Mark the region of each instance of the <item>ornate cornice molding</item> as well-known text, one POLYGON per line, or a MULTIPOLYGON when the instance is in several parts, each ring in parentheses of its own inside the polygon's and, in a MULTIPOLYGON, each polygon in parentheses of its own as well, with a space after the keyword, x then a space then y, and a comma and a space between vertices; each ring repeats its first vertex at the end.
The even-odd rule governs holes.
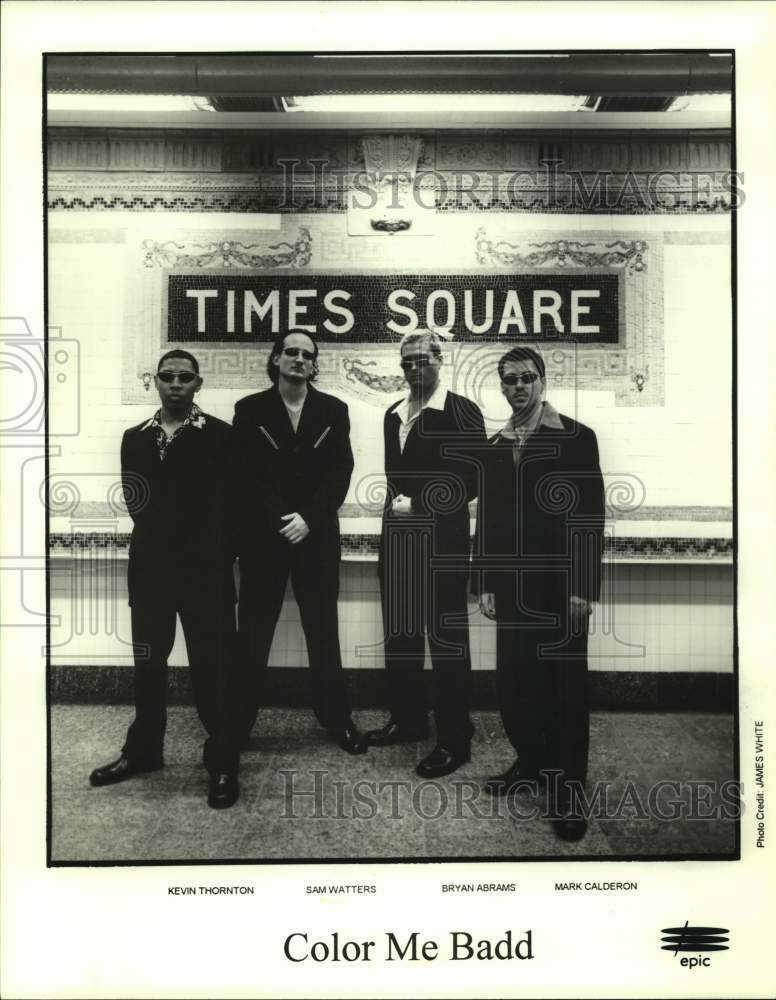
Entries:
MULTIPOLYGON (((249 132, 151 130, 50 128, 47 138, 48 166, 53 171, 74 169, 226 172, 259 169, 277 170, 281 161, 298 160, 300 171, 310 171, 312 161, 326 162, 331 170, 364 166, 363 133, 337 134, 313 131, 295 135, 287 132, 266 133, 259 137, 249 132)), ((441 170, 536 170, 543 160, 560 160, 563 169, 589 171, 666 170, 707 172, 730 169, 731 143, 727 133, 696 134, 691 137, 663 134, 586 133, 577 135, 539 130, 516 135, 508 132, 410 133, 400 130, 382 135, 399 150, 420 141, 418 167, 441 170)))

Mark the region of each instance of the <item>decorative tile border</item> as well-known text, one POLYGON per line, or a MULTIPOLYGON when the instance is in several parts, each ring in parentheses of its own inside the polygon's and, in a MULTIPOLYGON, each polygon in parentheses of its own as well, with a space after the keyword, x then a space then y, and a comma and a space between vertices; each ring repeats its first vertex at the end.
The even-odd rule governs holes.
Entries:
POLYGON ((49 543, 50 551, 70 550, 74 551, 97 548, 111 548, 119 550, 128 549, 132 533, 82 532, 65 533, 53 532, 49 536, 49 543))
POLYGON ((684 559, 722 560, 729 561, 733 555, 733 540, 724 538, 676 538, 664 537, 642 538, 625 537, 625 538, 605 538, 604 549, 605 555, 615 559, 661 560, 684 559))
MULTIPOLYGON (((606 536, 604 540, 604 553, 611 559, 637 559, 641 561, 660 560, 690 560, 729 561, 733 554, 733 539, 718 538, 622 537, 613 538, 606 536)), ((97 549, 110 549, 121 553, 128 548, 131 535, 126 533, 75 532, 73 533, 50 533, 50 549, 52 553, 89 551, 97 549)), ((342 536, 342 552, 344 557, 362 557, 367 560, 374 559, 378 553, 379 534, 348 534, 342 536)))
MULTIPOLYGON (((608 215, 639 214, 725 214, 732 208, 732 194, 720 175, 697 173, 663 177, 656 191, 652 174, 644 172, 608 175, 606 192, 597 191, 598 175, 590 173, 564 184, 562 175, 548 179, 545 171, 522 172, 518 183, 514 174, 466 174, 437 170, 416 174, 422 206, 438 214, 495 213, 499 212, 608 215)), ((64 211, 137 211, 269 213, 346 213, 356 175, 348 173, 330 174, 316 179, 303 175, 294 177, 293 186, 278 174, 243 175, 219 174, 157 174, 146 176, 127 173, 49 173, 48 209, 64 211)))

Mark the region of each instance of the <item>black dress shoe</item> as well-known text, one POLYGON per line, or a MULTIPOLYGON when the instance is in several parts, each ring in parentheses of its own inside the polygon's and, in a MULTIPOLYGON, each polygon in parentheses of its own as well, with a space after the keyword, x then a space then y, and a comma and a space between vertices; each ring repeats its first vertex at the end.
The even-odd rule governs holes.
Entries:
POLYGON ((507 770, 488 779, 484 785, 484 791, 493 796, 505 796, 509 794, 521 785, 525 788, 527 783, 537 783, 541 778, 538 769, 533 769, 521 764, 517 759, 507 770))
POLYGON ((344 728, 333 732, 332 737, 338 746, 345 751, 353 755, 359 755, 367 752, 368 745, 366 736, 360 732, 354 723, 351 720, 344 728))
POLYGON ((211 775, 207 802, 210 807, 216 809, 223 809, 231 807, 238 800, 239 790, 236 773, 215 773, 211 775))
POLYGON ((426 778, 439 777, 451 773, 464 764, 470 761, 471 755, 469 750, 461 751, 454 751, 442 746, 438 746, 417 765, 416 772, 419 777, 426 778))
POLYGON ((587 820, 579 816, 568 815, 552 820, 552 826, 555 833, 562 841, 574 842, 583 838, 587 830, 587 820))
POLYGON ((390 719, 387 724, 381 728, 368 731, 365 735, 370 746, 388 746, 408 742, 418 742, 424 740, 428 737, 428 727, 407 728, 390 719))
POLYGON ((161 769, 164 765, 162 760, 146 762, 132 762, 122 754, 117 760, 93 770, 89 779, 91 785, 98 787, 118 783, 139 774, 161 769))

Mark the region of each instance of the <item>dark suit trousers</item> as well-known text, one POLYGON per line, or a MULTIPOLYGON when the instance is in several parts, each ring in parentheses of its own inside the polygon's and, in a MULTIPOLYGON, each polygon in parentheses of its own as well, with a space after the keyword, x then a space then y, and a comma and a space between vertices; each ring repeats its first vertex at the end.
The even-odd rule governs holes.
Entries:
POLYGON ((181 608, 155 600, 132 604, 131 613, 134 660, 135 718, 129 728, 123 752, 131 761, 151 763, 161 762, 167 717, 168 658, 174 643, 177 613, 180 617, 186 643, 196 709, 208 735, 204 751, 205 763, 212 772, 236 771, 239 761, 239 734, 236 723, 238 669, 234 604, 227 599, 219 605, 205 604, 181 608))
POLYGON ((342 667, 338 628, 339 560, 338 544, 318 546, 309 538, 295 546, 271 544, 262 563, 242 559, 239 605, 239 632, 244 675, 244 709, 242 725, 243 735, 247 736, 254 725, 262 696, 262 685, 289 575, 298 606, 306 643, 310 668, 314 714, 322 726, 330 731, 340 730, 349 722, 351 711, 342 667))
POLYGON ((586 782, 589 735, 589 716, 587 690, 587 620, 581 629, 571 629, 567 614, 558 615, 558 624, 536 623, 505 601, 497 599, 497 682, 499 702, 504 728, 522 763, 529 770, 559 770, 558 789, 561 798, 567 794, 565 781, 586 782))
POLYGON ((388 706, 393 720, 409 730, 423 731, 427 723, 427 709, 423 673, 427 637, 432 666, 432 702, 438 743, 454 751, 468 751, 473 728, 469 715, 471 671, 467 599, 468 575, 459 571, 434 571, 434 558, 429 555, 431 539, 423 532, 390 530, 387 537, 380 577, 388 706))

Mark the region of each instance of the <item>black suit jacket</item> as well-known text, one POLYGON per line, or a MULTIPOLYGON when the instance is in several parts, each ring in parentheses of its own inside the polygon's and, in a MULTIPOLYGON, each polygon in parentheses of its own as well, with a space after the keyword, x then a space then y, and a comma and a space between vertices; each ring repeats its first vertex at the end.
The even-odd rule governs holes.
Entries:
POLYGON ((478 494, 483 451, 486 443, 483 416, 478 407, 465 397, 448 391, 443 411, 427 407, 421 410, 407 438, 403 453, 400 448, 399 434, 400 420, 396 412, 401 400, 391 406, 384 417, 385 463, 387 494, 384 508, 380 552, 380 567, 384 564, 386 532, 391 525, 412 526, 413 522, 431 524, 433 555, 462 555, 467 561, 470 551, 469 502, 478 494), (391 502, 399 493, 411 498, 413 517, 394 518, 390 513, 391 502))
POLYGON ((524 444, 517 467, 513 463, 512 442, 497 435, 489 441, 483 486, 478 507, 477 552, 474 562, 483 592, 490 592, 524 611, 564 613, 571 594, 593 601, 600 597, 604 516, 604 490, 595 433, 591 429, 560 413, 561 430, 541 424, 524 444))
POLYGON ((227 423, 205 413, 205 424, 200 428, 188 426, 168 448, 163 462, 159 458, 155 428, 149 428, 146 421, 126 431, 121 444, 122 481, 127 509, 134 522, 129 552, 128 585, 130 605, 143 600, 174 602, 178 606, 212 605, 215 600, 235 600, 232 566, 235 557, 234 520, 234 488, 231 476, 231 429, 227 423))
POLYGON ((338 398, 309 387, 296 433, 277 387, 243 398, 236 403, 234 416, 235 452, 240 489, 240 558, 266 557, 269 546, 285 551, 289 544, 277 533, 284 525, 282 515, 297 511, 310 527, 310 535, 299 545, 312 548, 339 546, 338 510, 346 497, 354 464, 349 434, 350 426, 347 405, 338 398))

